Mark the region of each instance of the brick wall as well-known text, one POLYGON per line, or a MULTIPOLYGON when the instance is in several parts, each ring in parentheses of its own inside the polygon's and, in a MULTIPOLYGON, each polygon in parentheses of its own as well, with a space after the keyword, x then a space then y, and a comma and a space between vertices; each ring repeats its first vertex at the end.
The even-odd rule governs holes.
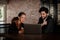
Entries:
POLYGON ((38 13, 40 6, 40 0, 10 0, 8 4, 7 5, 7 23, 10 23, 12 18, 18 15, 19 11, 20 13, 21 11, 26 13, 26 18, 27 16, 25 23, 34 24, 36 24, 38 22, 39 16, 39 11, 38 13))

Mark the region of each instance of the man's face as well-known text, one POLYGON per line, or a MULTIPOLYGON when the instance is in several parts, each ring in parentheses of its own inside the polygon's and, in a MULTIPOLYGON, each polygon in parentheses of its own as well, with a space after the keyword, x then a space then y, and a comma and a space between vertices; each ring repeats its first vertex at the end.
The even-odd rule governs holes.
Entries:
POLYGON ((41 12, 41 16, 44 20, 45 17, 47 17, 47 13, 44 11, 41 12))
POLYGON ((19 17, 20 22, 24 23, 23 22, 25 21, 26 17, 26 15, 21 15, 23 16, 19 17))

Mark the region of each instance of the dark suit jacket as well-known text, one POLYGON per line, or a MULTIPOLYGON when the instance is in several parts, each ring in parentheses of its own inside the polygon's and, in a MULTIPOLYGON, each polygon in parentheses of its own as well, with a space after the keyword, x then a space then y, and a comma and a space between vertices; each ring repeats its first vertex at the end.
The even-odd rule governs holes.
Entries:
MULTIPOLYGON (((53 33, 54 27, 54 19, 53 21, 52 17, 48 16, 46 20, 47 21, 47 25, 44 25, 42 28, 42 33, 53 33)), ((44 23, 43 22, 43 20, 40 16, 39 20, 38 24, 44 23)))

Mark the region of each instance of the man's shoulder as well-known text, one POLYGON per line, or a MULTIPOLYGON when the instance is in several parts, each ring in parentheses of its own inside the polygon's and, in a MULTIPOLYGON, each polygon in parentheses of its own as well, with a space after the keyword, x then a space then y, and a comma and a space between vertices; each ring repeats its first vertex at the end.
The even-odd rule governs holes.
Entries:
POLYGON ((39 17, 39 20, 42 20, 42 17, 39 17))
POLYGON ((54 22, 54 19, 50 16, 48 16, 47 20, 51 22, 54 22))
POLYGON ((49 15, 47 19, 53 20, 54 19, 50 16, 49 15))

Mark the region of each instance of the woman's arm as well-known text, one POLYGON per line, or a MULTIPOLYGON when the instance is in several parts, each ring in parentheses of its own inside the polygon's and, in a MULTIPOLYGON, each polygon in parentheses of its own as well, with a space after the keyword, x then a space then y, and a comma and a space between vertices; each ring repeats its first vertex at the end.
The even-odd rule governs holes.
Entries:
POLYGON ((22 26, 20 31, 19 29, 19 34, 24 33, 24 28, 22 26))

